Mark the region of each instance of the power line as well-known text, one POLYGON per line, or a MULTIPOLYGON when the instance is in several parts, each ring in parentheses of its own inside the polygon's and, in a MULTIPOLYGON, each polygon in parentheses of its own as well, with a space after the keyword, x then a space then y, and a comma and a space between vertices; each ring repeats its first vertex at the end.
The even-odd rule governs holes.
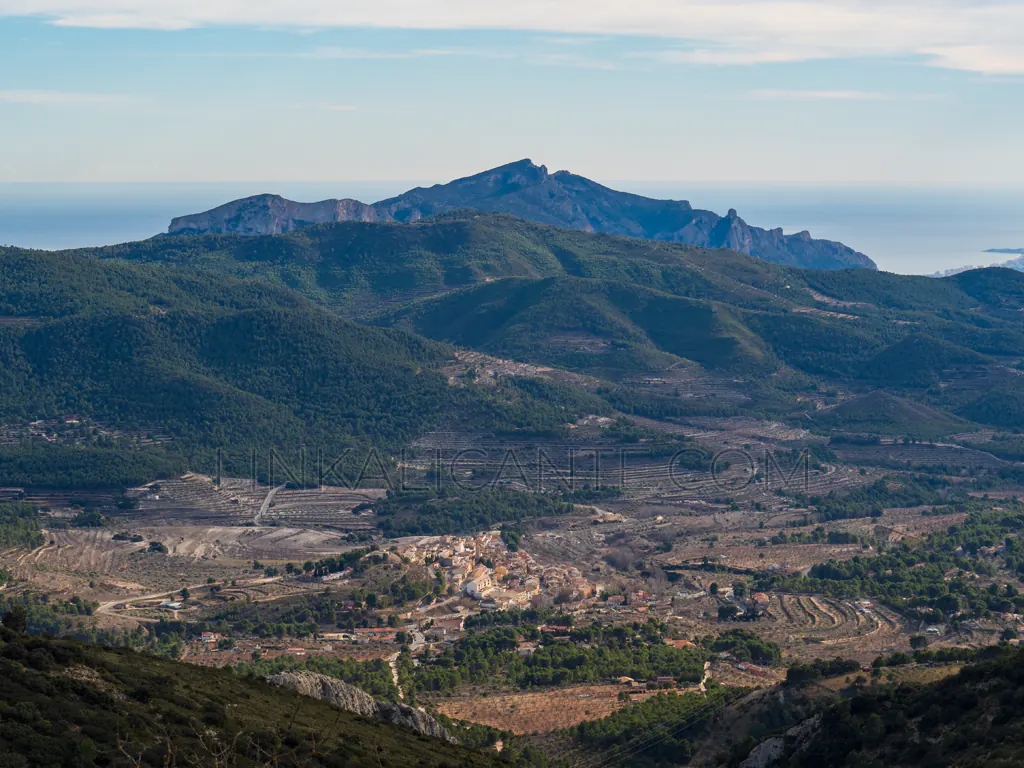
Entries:
POLYGON ((610 751, 592 758, 576 763, 577 768, 604 768, 624 758, 640 753, 710 717, 724 705, 724 699, 722 702, 710 701, 683 716, 676 724, 664 724, 655 734, 638 737, 632 741, 614 748, 610 751))
POLYGON ((714 713, 714 706, 702 708, 688 714, 675 730, 665 733, 665 729, 673 726, 663 726, 660 732, 652 736, 643 737, 620 746, 614 752, 602 754, 578 764, 582 768, 603 768, 614 764, 626 758, 640 753, 657 745, 676 733, 691 727, 714 713))

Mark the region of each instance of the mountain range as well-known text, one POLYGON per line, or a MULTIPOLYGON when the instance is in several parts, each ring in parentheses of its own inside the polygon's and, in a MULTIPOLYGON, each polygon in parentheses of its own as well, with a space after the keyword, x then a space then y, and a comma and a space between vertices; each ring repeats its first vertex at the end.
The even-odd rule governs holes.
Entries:
MULTIPOLYGON (((938 280, 863 269, 819 271, 773 264, 735 252, 562 229, 510 216, 462 209, 407 224, 352 222, 312 225, 274 236, 185 235, 69 252, 0 250, 0 423, 15 431, 28 422, 77 414, 116 436, 163 444, 174 466, 209 467, 218 448, 226 446, 225 465, 246 466, 245 446, 314 443, 339 451, 377 446, 393 453, 431 430, 452 429, 525 437, 560 434, 579 417, 616 412, 651 418, 754 414, 818 429, 931 437, 984 425, 1003 430, 1024 429, 1024 273, 1003 269, 977 270, 938 280), (457 363, 464 354, 480 354, 565 372, 564 387, 510 375, 477 386, 475 366, 457 363), (850 405, 827 412, 842 399, 850 405)), ((152 474, 152 467, 127 465, 100 443, 96 454, 29 444, 0 448, 0 473, 10 485, 106 487, 152 474)), ((164 460, 147 449, 131 456, 164 460)))
POLYGON ((838 242, 812 238, 807 231, 786 235, 780 227, 768 230, 748 225, 732 208, 725 217, 692 207, 687 201, 660 200, 617 191, 567 171, 550 172, 526 159, 445 184, 410 190, 404 194, 369 205, 352 199, 299 203, 269 193, 234 201, 211 210, 172 219, 168 235, 225 234, 253 236, 283 234, 309 225, 349 221, 413 223, 437 214, 462 209, 507 213, 525 219, 569 229, 716 248, 725 248, 771 262, 812 269, 877 268, 870 258, 838 242))

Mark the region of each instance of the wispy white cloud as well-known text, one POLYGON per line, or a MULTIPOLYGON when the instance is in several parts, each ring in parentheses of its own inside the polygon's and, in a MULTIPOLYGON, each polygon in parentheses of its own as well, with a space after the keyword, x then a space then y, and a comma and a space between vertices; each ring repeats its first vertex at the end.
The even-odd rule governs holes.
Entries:
POLYGON ((759 64, 796 62, 830 57, 825 50, 792 50, 724 48, 697 48, 695 49, 670 49, 629 53, 631 58, 652 60, 670 64, 697 64, 719 66, 745 66, 759 64))
POLYGON ((843 90, 798 90, 776 89, 764 89, 750 92, 751 97, 760 100, 785 100, 808 101, 824 100, 847 101, 887 101, 892 99, 892 95, 875 92, 843 90))
POLYGON ((43 106, 107 105, 115 104, 138 103, 143 100, 136 97, 117 94, 32 90, 0 90, 0 103, 7 103, 43 106))
POLYGON ((973 71, 997 75, 1014 75, 1024 73, 1024 44, 1015 48, 1004 46, 963 45, 950 47, 939 47, 928 49, 924 52, 933 57, 933 64, 947 68, 973 71))
POLYGON ((559 36, 543 36, 536 39, 543 43, 553 45, 578 47, 605 42, 609 39, 607 36, 584 36, 563 35, 559 36))
POLYGON ((435 56, 451 55, 452 51, 435 49, 424 49, 400 51, 358 49, 352 49, 337 47, 320 47, 309 51, 303 51, 292 53, 283 53, 278 55, 289 57, 323 59, 354 60, 374 60, 407 59, 435 56))
POLYGON ((588 69, 606 71, 614 70, 619 68, 615 62, 603 59, 563 52, 551 53, 538 53, 530 59, 533 63, 551 66, 561 66, 582 69, 588 69))
POLYGON ((772 101, 841 101, 858 102, 881 101, 935 101, 943 98, 937 94, 919 93, 900 93, 853 90, 826 90, 778 89, 761 89, 749 92, 748 97, 759 100, 772 101))
POLYGON ((511 58, 513 54, 501 51, 472 48, 423 48, 400 50, 347 48, 336 46, 321 46, 306 50, 278 51, 259 50, 241 51, 200 51, 178 54, 187 57, 207 58, 272 59, 299 59, 369 61, 404 60, 431 57, 456 57, 511 58))
POLYGON ((662 60, 722 65, 739 65, 827 58, 915 57, 930 65, 991 74, 1024 74, 1024 4, 1018 0, 629 0, 442 0, 221 0, 0 0, 0 15, 35 16, 63 26, 175 29, 212 26, 284 27, 302 30, 343 27, 423 29, 503 29, 578 36, 637 36, 679 41, 686 47, 651 53, 662 60))

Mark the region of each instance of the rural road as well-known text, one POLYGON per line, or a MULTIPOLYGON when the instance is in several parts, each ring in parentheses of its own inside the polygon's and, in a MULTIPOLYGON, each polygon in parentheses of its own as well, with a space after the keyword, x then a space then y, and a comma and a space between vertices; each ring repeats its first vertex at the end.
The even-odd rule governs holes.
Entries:
POLYGON ((269 509, 272 502, 277 493, 285 488, 285 485, 280 485, 270 490, 267 494, 254 518, 254 522, 257 526, 261 525, 262 519, 269 509))
POLYGON ((394 684, 397 690, 399 699, 404 701, 404 695, 399 680, 397 665, 397 661, 400 655, 399 653, 396 653, 390 657, 388 661, 392 674, 394 684))
POLYGON ((704 663, 704 673, 698 687, 700 692, 706 695, 706 682, 712 676, 711 663, 709 660, 704 663))
MULTIPOLYGON (((183 588, 191 591, 210 587, 207 581, 193 585, 188 585, 167 591, 101 603, 95 613, 109 613, 115 605, 124 605, 126 610, 131 609, 132 603, 169 597, 179 593, 183 588)), ((269 583, 282 580, 280 576, 266 577, 237 583, 236 586, 243 587, 269 583)), ((142 621, 148 620, 140 617, 130 617, 142 621)))

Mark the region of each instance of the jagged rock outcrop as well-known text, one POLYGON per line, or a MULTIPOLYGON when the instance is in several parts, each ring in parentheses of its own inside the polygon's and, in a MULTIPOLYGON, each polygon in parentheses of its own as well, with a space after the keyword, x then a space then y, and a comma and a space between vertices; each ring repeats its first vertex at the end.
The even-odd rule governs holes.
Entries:
POLYGON ((801 752, 809 741, 819 730, 821 723, 821 715, 816 715, 785 731, 785 735, 769 738, 755 747, 741 764, 739 768, 770 768, 778 763, 785 755, 789 746, 791 755, 801 752))
POLYGON ((458 743, 434 718, 418 709, 406 705, 379 701, 360 689, 328 676, 305 671, 290 671, 280 673, 267 678, 268 682, 329 703, 341 709, 389 723, 406 727, 425 735, 452 743, 458 743))
POLYGON ((659 200, 617 191, 567 171, 551 172, 527 159, 442 185, 416 189, 369 206, 352 200, 294 203, 273 195, 263 195, 230 203, 205 213, 177 218, 172 223, 168 234, 276 234, 310 224, 349 220, 411 223, 435 214, 465 208, 504 213, 558 227, 716 248, 725 248, 781 264, 814 269, 877 268, 869 258, 838 242, 813 239, 807 231, 785 236, 782 229, 767 230, 749 225, 732 209, 723 217, 709 211, 693 209, 687 201, 659 200))

